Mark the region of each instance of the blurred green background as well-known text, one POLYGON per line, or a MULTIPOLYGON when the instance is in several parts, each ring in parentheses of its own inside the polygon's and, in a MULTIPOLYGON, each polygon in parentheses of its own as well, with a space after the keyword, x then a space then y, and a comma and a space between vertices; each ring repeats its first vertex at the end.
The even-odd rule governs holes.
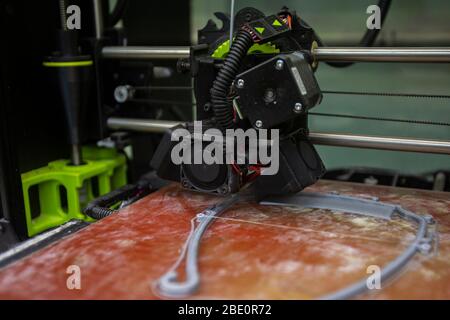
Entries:
MULTIPOLYGON (((450 64, 442 64, 359 63, 347 68, 333 68, 322 62, 316 74, 322 90, 386 92, 450 95, 450 64)), ((285 1, 236 0, 236 10, 252 5, 267 14, 276 13, 284 4, 295 11, 313 27, 327 45, 357 45, 366 29, 367 7, 372 4, 377 4, 378 0, 343 0, 337 1, 321 0, 285 1)), ((384 46, 450 46, 450 1, 440 0, 393 0, 386 22, 378 38, 377 45, 384 46)), ((433 121, 450 122, 450 100, 386 97, 335 95, 325 95, 322 104, 312 111, 319 112, 433 121)), ((450 156, 348 148, 319 146, 318 149, 328 169, 355 166, 371 167, 392 169, 407 173, 420 173, 438 169, 450 169, 450 156)), ((450 140, 450 127, 323 117, 310 116, 311 131, 423 138, 450 140)), ((196 31, 204 26, 208 19, 214 18, 213 13, 217 11, 230 12, 230 0, 191 0, 191 26, 192 41, 196 42, 196 31)))

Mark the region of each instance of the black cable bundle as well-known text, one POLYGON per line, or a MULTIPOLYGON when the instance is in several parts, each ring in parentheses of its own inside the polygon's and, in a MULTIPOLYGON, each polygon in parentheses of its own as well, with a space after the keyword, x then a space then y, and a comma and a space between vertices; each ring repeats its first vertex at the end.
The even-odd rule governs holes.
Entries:
POLYGON ((126 185, 113 191, 90 202, 84 210, 85 214, 97 220, 102 219, 116 212, 117 211, 109 208, 113 204, 128 198, 138 189, 138 185, 126 185))
POLYGON ((102 219, 116 212, 117 211, 112 209, 100 207, 94 207, 87 211, 87 212, 90 217, 95 219, 98 220, 102 219))
POLYGON ((242 29, 237 34, 228 55, 225 59, 223 65, 216 78, 210 91, 214 114, 218 123, 223 129, 232 128, 233 126, 233 115, 231 103, 227 99, 231 85, 237 74, 241 66, 242 62, 251 46, 253 45, 253 38, 249 31, 242 29))

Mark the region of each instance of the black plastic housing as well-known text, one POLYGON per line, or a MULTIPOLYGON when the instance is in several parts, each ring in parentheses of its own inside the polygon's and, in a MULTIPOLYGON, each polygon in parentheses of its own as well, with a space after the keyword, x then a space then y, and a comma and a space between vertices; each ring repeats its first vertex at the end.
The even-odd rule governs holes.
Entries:
MULTIPOLYGON (((222 195, 238 192, 242 184, 242 178, 240 174, 234 170, 232 166, 228 164, 182 164, 178 165, 173 162, 171 158, 172 149, 183 140, 172 141, 172 137, 176 129, 187 129, 190 137, 182 141, 187 141, 193 148, 193 128, 191 122, 185 125, 180 125, 170 129, 165 133, 151 161, 151 166, 156 169, 157 174, 160 178, 176 182, 180 182, 183 188, 201 192, 222 195)), ((209 142, 205 142, 203 146, 204 149, 209 142)))
POLYGON ((321 159, 313 145, 306 137, 300 137, 299 138, 280 141, 279 171, 276 175, 268 176, 261 175, 255 182, 255 189, 259 196, 282 194, 289 194, 296 193, 313 184, 324 174, 326 170, 321 159))
POLYGON ((322 94, 311 67, 303 53, 296 52, 295 53, 279 55, 244 72, 238 75, 235 82, 235 88, 239 96, 238 103, 243 113, 250 121, 254 127, 263 128, 273 128, 306 112, 321 102, 322 94), (274 96, 268 100, 268 92, 273 91, 274 96), (295 108, 298 103, 301 107, 300 111, 295 108), (257 121, 260 121, 261 126, 256 126, 257 121))
POLYGON ((182 125, 178 125, 166 131, 162 139, 155 152, 151 161, 151 166, 155 169, 157 174, 160 178, 172 181, 180 182, 180 168, 171 161, 171 151, 178 142, 171 140, 172 135, 175 130, 181 128, 186 128, 182 125))
POLYGON ((250 22, 246 24, 246 27, 250 29, 254 35, 258 38, 258 41, 263 42, 274 40, 277 38, 290 31, 289 27, 278 17, 274 15, 266 17, 256 20, 250 22))

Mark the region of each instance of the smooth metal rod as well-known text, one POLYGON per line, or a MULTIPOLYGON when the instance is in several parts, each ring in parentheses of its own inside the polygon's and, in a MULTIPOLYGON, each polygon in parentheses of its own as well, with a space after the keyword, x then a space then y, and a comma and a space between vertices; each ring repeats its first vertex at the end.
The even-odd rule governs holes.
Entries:
MULTIPOLYGON (((310 133, 311 141, 316 144, 323 145, 374 149, 414 152, 442 154, 450 154, 450 141, 427 140, 386 137, 341 134, 325 133, 310 133)), ((106 123, 110 129, 117 130, 127 130, 152 133, 163 133, 168 129, 180 124, 181 122, 161 120, 135 119, 124 118, 109 118, 106 123)))
MULTIPOLYGON (((381 48, 332 47, 313 49, 312 54, 320 61, 342 61, 365 62, 450 62, 450 47, 446 48, 434 48, 430 47, 412 48, 403 47, 405 48, 387 47, 381 48)), ((102 53, 104 58, 117 59, 176 59, 189 57, 190 51, 190 47, 133 47, 104 47, 102 53)))
POLYGON ((313 54, 318 61, 335 61, 358 62, 450 62, 450 48, 412 47, 386 47, 354 48, 350 47, 346 48, 332 47, 326 47, 322 48, 313 49, 313 54))
POLYGON ((103 36, 104 25, 103 22, 103 14, 101 0, 93 0, 94 10, 94 15, 95 33, 96 39, 101 39, 103 36))
POLYGON ((181 122, 162 120, 139 119, 127 118, 118 118, 112 117, 107 119, 107 125, 110 129, 115 130, 127 130, 140 132, 155 133, 163 133, 167 130, 177 125, 181 124, 181 122))
POLYGON ((388 137, 343 134, 323 133, 310 133, 311 141, 316 144, 322 145, 348 147, 398 151, 415 152, 441 154, 450 154, 450 141, 429 140, 388 137))
POLYGON ((140 60, 145 59, 176 59, 185 58, 189 57, 190 53, 190 47, 149 47, 127 46, 122 47, 118 46, 116 47, 103 47, 102 54, 103 58, 112 59, 136 59, 140 60))
POLYGON ((70 164, 74 166, 79 166, 83 164, 82 156, 82 152, 81 147, 79 144, 73 144, 71 147, 71 162, 70 164))

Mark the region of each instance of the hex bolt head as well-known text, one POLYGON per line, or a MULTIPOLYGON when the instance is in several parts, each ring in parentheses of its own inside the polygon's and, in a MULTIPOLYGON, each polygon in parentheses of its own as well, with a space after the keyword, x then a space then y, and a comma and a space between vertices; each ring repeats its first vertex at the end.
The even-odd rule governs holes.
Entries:
POLYGON ((238 79, 237 82, 236 87, 240 89, 244 88, 245 84, 245 81, 242 79, 238 79))
POLYGON ((297 113, 301 113, 303 110, 303 105, 300 103, 296 103, 294 107, 294 112, 297 113))
POLYGON ((284 61, 280 59, 278 61, 277 59, 275 66, 276 70, 280 71, 283 70, 284 66, 284 61))
POLYGON ((261 120, 257 120, 255 123, 255 125, 257 128, 261 128, 263 126, 263 122, 261 120))

